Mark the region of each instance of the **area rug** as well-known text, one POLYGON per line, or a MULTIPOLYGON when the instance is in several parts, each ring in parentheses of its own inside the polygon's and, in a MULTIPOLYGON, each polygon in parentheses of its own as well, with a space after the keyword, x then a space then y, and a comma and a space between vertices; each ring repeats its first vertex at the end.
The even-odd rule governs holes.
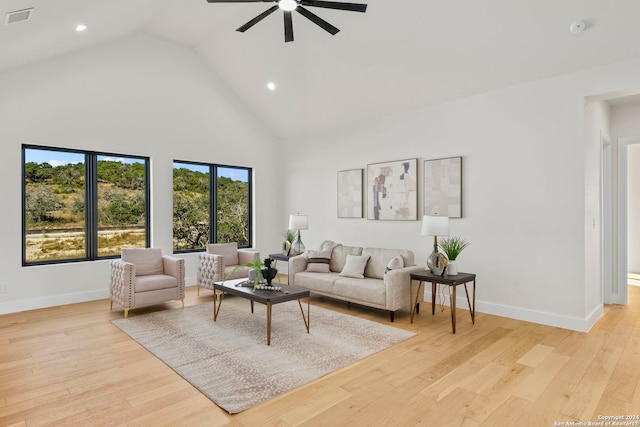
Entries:
POLYGON ((415 333, 313 306, 310 309, 310 332, 307 334, 298 303, 294 301, 274 305, 272 311, 272 325, 271 346, 266 346, 266 306, 257 303, 252 315, 249 300, 225 296, 217 320, 213 322, 213 302, 179 309, 167 310, 111 321, 118 327, 152 353, 219 406, 230 413, 237 413, 335 371, 411 337, 415 333))

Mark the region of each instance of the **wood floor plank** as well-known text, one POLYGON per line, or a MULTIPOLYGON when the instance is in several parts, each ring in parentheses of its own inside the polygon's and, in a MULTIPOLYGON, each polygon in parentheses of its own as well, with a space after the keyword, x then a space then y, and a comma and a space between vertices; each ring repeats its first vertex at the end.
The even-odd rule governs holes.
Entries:
MULTIPOLYGON (((640 405, 640 287, 629 287, 629 305, 606 306, 603 317, 588 334, 478 313, 474 326, 467 310, 458 309, 457 333, 452 335, 448 307, 432 316, 429 304, 423 303, 414 323, 409 323, 409 309, 396 312, 396 322, 390 323, 386 312, 313 295, 311 304, 415 332, 418 336, 237 415, 229 415, 110 322, 123 316, 121 307, 110 311, 106 300, 0 315, 0 426, 100 425, 119 426, 345 426, 368 425, 400 426, 417 425, 486 426, 515 425, 552 425, 556 420, 595 421, 597 414, 636 413, 640 405)), ((211 302, 211 294, 198 296, 194 287, 187 288, 186 306, 211 302)), ((130 316, 180 307, 178 302, 132 310, 130 316)))

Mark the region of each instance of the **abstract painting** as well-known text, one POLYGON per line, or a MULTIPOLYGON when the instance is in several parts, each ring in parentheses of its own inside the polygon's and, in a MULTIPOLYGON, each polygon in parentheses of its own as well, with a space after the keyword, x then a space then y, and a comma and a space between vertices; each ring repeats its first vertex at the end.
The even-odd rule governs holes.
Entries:
POLYGON ((337 194, 338 218, 363 218, 363 169, 356 169, 351 170, 339 171, 337 179, 337 194))
POLYGON ((367 218, 373 220, 417 220, 417 159, 404 160, 372 164, 367 165, 367 218))
POLYGON ((424 161, 424 215, 431 215, 437 214, 441 216, 446 216, 452 218, 462 218, 462 157, 452 157, 440 159, 424 161))

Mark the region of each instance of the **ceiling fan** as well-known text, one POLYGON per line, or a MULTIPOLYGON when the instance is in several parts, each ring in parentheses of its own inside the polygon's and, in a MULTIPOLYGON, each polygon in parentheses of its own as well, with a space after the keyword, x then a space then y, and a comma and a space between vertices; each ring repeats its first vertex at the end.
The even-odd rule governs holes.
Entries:
POLYGON ((285 42, 289 42, 294 40, 292 18, 292 11, 296 11, 334 36, 340 30, 308 10, 304 6, 359 12, 365 12, 368 5, 357 3, 346 3, 330 1, 310 0, 209 0, 206 1, 210 3, 241 3, 258 2, 275 3, 272 7, 249 21, 236 30, 240 32, 244 32, 278 9, 283 10, 284 16, 284 24, 285 42))

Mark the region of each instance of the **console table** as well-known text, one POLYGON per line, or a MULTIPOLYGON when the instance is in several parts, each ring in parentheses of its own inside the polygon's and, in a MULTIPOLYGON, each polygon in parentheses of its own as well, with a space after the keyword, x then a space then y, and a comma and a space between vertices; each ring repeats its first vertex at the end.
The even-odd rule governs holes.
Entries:
MULTIPOLYGON (((435 308, 436 290, 437 284, 440 284, 449 286, 451 312, 452 330, 454 335, 456 331, 456 289, 458 285, 464 285, 467 300, 469 307, 472 323, 475 324, 475 311, 476 289, 476 275, 471 273, 461 273, 454 275, 437 275, 432 273, 428 270, 422 272, 412 273, 410 275, 412 284, 414 280, 419 281, 417 296, 422 289, 423 282, 431 282, 432 286, 432 315, 435 315, 435 308), (469 294, 467 287, 467 282, 473 282, 473 302, 470 301, 469 294)), ((415 312, 412 308, 411 315, 411 322, 412 324, 415 312)), ((416 305, 412 304, 413 308, 416 305)))

